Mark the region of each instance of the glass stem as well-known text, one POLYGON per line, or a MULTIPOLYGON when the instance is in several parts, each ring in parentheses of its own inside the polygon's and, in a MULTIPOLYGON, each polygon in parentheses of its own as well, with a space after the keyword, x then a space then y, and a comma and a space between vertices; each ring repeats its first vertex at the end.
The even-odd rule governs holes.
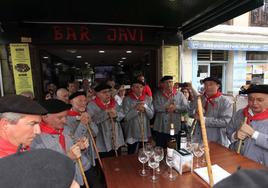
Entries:
POLYGON ((142 171, 143 176, 145 173, 145 167, 143 162, 142 164, 142 168, 143 166, 142 171))
POLYGON ((172 167, 171 165, 170 168, 170 178, 173 178, 172 167))
POLYGON ((155 180, 156 179, 155 174, 155 169, 153 167, 153 174, 152 179, 155 180))

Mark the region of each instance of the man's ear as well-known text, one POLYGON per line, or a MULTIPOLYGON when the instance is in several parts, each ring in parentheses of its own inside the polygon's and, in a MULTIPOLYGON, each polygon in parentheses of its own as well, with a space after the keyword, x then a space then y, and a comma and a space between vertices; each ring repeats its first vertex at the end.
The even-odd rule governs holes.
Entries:
POLYGON ((8 121, 6 118, 2 118, 1 120, 0 118, 0 129, 5 130, 7 129, 8 121))

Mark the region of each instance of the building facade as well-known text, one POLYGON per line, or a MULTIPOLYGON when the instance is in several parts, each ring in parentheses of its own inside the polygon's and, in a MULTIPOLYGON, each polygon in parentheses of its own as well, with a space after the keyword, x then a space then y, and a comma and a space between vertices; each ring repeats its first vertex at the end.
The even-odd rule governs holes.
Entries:
POLYGON ((182 81, 192 81, 193 85, 198 88, 202 79, 208 76, 218 77, 222 82, 222 92, 236 95, 238 92, 241 86, 250 83, 261 83, 268 84, 268 0, 265 0, 264 6, 242 15, 231 20, 226 23, 222 24, 198 34, 184 41, 182 65, 183 67, 182 81))

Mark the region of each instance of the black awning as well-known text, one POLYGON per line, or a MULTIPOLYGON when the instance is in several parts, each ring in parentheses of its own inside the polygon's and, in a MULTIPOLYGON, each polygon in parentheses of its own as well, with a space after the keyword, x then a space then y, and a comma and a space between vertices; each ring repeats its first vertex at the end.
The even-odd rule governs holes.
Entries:
POLYGON ((180 29, 185 38, 186 38, 223 22, 257 7, 263 5, 263 0, 106 0, 102 1, 78 0, 29 0, 25 1, 19 0, 1 0, 0 5, 1 9, 0 14, 0 22, 4 23, 14 21, 20 23, 43 23, 60 22, 64 23, 68 22, 107 25, 111 24, 132 25, 140 25, 148 27, 164 28, 175 30, 180 29))

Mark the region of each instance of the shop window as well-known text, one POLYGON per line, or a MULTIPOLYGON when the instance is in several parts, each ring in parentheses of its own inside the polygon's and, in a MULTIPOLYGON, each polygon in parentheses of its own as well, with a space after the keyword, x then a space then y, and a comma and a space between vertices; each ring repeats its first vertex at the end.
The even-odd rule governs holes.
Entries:
POLYGON ((199 61, 217 61, 215 62, 220 61, 228 61, 228 53, 227 51, 219 50, 198 50, 197 55, 198 62, 199 61))
POLYGON ((262 7, 252 10, 250 15, 251 17, 250 21, 251 21, 250 25, 253 26, 255 26, 268 27, 268 0, 264 0, 264 5, 262 7))
POLYGON ((247 57, 247 73, 246 82, 249 83, 268 84, 268 52, 247 52, 246 59, 247 57))

